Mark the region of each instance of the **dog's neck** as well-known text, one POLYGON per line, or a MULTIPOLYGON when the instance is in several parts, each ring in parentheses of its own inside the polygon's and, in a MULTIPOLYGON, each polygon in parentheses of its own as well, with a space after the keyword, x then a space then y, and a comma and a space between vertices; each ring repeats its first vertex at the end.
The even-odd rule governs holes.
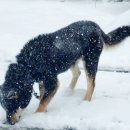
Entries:
POLYGON ((11 64, 8 69, 7 74, 6 72, 5 83, 4 82, 5 86, 6 87, 8 88, 9 87, 13 88, 12 87, 17 89, 24 90, 26 87, 26 89, 32 87, 34 83, 34 81, 31 76, 27 68, 24 66, 20 64, 11 64))

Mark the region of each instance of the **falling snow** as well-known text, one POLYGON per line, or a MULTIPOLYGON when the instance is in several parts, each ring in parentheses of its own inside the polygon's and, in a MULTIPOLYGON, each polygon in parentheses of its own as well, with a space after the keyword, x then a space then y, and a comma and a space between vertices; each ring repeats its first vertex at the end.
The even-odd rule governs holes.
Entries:
MULTIPOLYGON (((51 129, 62 128, 68 126, 79 129, 111 130, 126 130, 130 129, 130 121, 128 116, 130 108, 130 90, 129 83, 130 75, 123 73, 117 73, 99 72, 97 75, 96 88, 92 102, 88 103, 82 101, 86 91, 86 79, 85 74, 82 69, 82 73, 76 88, 74 92, 66 91, 71 78, 71 73, 69 71, 59 76, 60 82, 60 87, 58 92, 48 107, 47 113, 34 113, 38 105, 38 101, 33 97, 30 104, 21 117, 20 122, 15 125, 15 127, 38 127, 51 129)), ((5 73, 10 62, 15 61, 14 57, 18 54, 20 50, 29 38, 33 37, 39 34, 45 33, 52 32, 75 21, 82 20, 92 20, 98 23, 102 27, 105 32, 108 32, 119 26, 129 24, 130 20, 130 3, 116 3, 118 4, 110 3, 97 3, 95 8, 95 2, 90 2, 88 3, 84 1, 80 2, 71 2, 67 1, 63 2, 55 1, 18 1, 14 0, 14 4, 13 2, 1 0, 0 3, 0 16, 2 17, 0 23, 1 33, 0 64, 1 62, 0 71, 1 76, 0 79, 2 85, 4 79, 5 73)), ((130 37, 124 41, 122 45, 110 51, 106 51, 105 48, 101 56, 99 67, 113 67, 126 69, 130 69, 130 53, 129 49, 130 37)), ((5 112, 0 106, 0 126, 7 127, 11 128, 11 127, 2 123, 5 118, 5 112)), ((38 87, 36 83, 34 86, 36 92, 38 87)), ((61 48, 60 44, 56 44, 57 48, 61 48)), ((58 36, 56 36, 56 40, 60 40, 58 36)), ((74 49, 80 49, 78 46, 74 49)), ((32 52, 27 55, 32 55, 32 52)), ((67 36, 66 32, 65 34, 66 38, 67 36)), ((72 34, 71 37, 75 37, 72 34)), ((91 41, 94 39, 88 39, 91 41)), ((41 57, 35 57, 38 59, 41 57)), ((21 70, 21 74, 22 72, 25 70, 21 70)), ((82 65, 79 66, 82 68, 82 65)), ((35 43, 37 44, 37 40, 35 43)), ((31 50, 34 48, 30 48, 31 50)))

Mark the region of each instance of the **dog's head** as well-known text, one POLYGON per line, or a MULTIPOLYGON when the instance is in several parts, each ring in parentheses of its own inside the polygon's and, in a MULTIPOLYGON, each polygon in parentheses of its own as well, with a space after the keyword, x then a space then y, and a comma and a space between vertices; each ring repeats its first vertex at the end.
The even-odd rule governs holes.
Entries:
POLYGON ((32 82, 29 81, 30 77, 26 76, 23 69, 21 68, 16 64, 11 64, 13 65, 10 65, 6 75, 4 84, 0 87, 0 101, 2 106, 6 112, 6 116, 7 120, 8 123, 13 125, 14 124, 19 120, 19 117, 17 116, 17 112, 19 108, 24 108, 28 105, 31 98, 32 88, 32 82))
POLYGON ((20 96, 17 91, 18 90, 12 89, 13 90, 9 89, 7 90, 3 88, 5 86, 2 86, 0 97, 1 106, 3 107, 6 112, 6 116, 7 120, 8 123, 13 125, 14 124, 18 121, 19 117, 17 117, 17 110, 18 110, 20 106, 19 102, 20 98, 19 96, 20 96))

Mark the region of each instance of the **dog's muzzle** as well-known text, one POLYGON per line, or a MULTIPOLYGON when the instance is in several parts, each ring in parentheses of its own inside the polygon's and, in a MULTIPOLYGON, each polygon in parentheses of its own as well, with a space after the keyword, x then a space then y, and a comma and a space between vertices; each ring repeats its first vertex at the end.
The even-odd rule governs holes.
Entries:
POLYGON ((15 112, 17 113, 12 114, 8 114, 7 117, 7 122, 12 125, 13 125, 19 121, 22 113, 22 112, 25 110, 20 108, 15 112))
POLYGON ((10 115, 11 114, 7 115, 7 123, 11 124, 12 125, 13 125, 19 121, 20 117, 21 116, 17 115, 17 113, 12 114, 10 115))

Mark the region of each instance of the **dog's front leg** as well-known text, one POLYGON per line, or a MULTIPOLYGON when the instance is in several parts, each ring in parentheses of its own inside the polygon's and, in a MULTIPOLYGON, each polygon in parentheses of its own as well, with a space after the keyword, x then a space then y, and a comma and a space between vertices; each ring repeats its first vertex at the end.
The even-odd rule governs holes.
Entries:
POLYGON ((51 100, 55 94, 58 88, 59 84, 58 80, 52 79, 50 80, 45 80, 44 84, 45 86, 45 91, 43 96, 40 101, 40 103, 36 111, 37 112, 45 112, 48 105, 51 100))

